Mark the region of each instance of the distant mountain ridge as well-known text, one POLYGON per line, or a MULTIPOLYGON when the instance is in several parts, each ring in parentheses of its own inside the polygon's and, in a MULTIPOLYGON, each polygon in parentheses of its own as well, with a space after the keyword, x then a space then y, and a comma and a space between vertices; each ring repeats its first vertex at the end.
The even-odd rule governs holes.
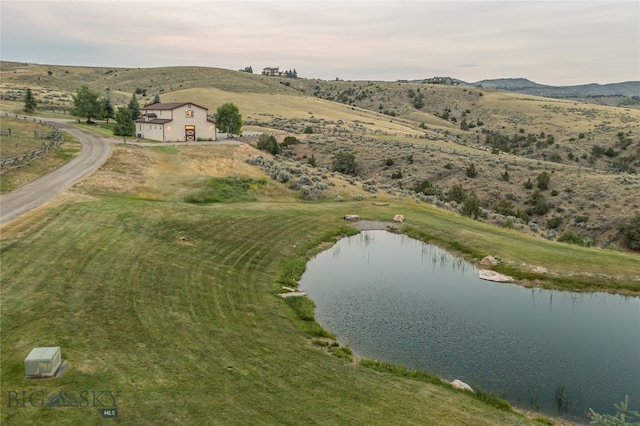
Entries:
POLYGON ((640 81, 631 81, 618 83, 604 84, 598 84, 594 83, 590 84, 569 86, 556 86, 544 85, 533 82, 525 78, 503 78, 501 79, 492 79, 484 80, 473 83, 460 83, 478 87, 492 88, 494 89, 511 91, 538 96, 558 98, 572 98, 606 96, 617 96, 640 97, 640 81))

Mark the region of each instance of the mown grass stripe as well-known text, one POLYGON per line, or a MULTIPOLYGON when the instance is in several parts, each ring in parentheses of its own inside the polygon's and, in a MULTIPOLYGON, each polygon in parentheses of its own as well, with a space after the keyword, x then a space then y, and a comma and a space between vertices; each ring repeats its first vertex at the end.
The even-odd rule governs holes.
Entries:
MULTIPOLYGON (((467 396, 434 385, 376 372, 328 355, 310 346, 302 333, 293 324, 284 302, 271 293, 287 260, 310 255, 320 240, 330 240, 346 212, 357 210, 369 218, 385 219, 399 209, 429 216, 430 212, 398 204, 380 209, 361 203, 277 204, 256 203, 213 206, 196 206, 109 198, 58 207, 31 228, 3 238, 2 285, 2 388, 53 389, 91 387, 122 390, 121 414, 128 424, 230 424, 263 423, 292 424, 306 423, 347 424, 513 424, 519 417, 512 413, 498 412, 467 396), (32 346, 60 344, 71 367, 59 381, 24 382, 21 362, 32 346)), ((18 412, 3 410, 3 424, 47 423, 68 424, 86 423, 87 411, 50 411, 27 410, 18 412)), ((298 274, 296 266, 288 272, 298 274)))

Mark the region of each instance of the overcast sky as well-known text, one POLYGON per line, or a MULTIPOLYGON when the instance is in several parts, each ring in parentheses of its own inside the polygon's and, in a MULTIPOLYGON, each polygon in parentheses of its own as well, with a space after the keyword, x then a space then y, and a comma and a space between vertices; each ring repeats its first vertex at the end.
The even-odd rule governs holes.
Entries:
POLYGON ((208 66, 236 70, 250 65, 257 74, 266 66, 279 66, 281 70, 296 69, 300 77, 325 79, 366 80, 420 79, 436 76, 448 76, 471 82, 492 78, 523 77, 542 84, 569 85, 640 80, 640 1, 426 1, 422 0, 340 1, 117 1, 62 1, 0 0, 0 55, 2 60, 47 64, 119 67, 208 66))

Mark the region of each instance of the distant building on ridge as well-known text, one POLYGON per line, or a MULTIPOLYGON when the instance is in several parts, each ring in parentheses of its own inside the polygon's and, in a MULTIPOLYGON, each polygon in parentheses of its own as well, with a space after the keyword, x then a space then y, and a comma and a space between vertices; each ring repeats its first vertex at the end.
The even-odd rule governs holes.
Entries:
POLYGON ((262 75, 269 76, 275 76, 280 77, 284 76, 285 73, 279 70, 279 67, 267 67, 263 69, 262 74, 262 75))

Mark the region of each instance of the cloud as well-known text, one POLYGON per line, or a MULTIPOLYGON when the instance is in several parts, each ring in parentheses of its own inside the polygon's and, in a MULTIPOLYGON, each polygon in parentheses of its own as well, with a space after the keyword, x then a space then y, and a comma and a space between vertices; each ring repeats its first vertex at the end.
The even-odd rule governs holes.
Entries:
POLYGON ((443 1, 163 1, 2 1, 0 5, 2 59, 75 65, 146 67, 150 66, 199 65, 235 69, 250 65, 256 70, 272 65, 288 69, 296 68, 301 76, 331 79, 337 77, 364 80, 418 78, 430 77, 433 72, 469 81, 505 76, 524 77, 546 84, 572 84, 637 80, 640 73, 640 2, 443 1))

